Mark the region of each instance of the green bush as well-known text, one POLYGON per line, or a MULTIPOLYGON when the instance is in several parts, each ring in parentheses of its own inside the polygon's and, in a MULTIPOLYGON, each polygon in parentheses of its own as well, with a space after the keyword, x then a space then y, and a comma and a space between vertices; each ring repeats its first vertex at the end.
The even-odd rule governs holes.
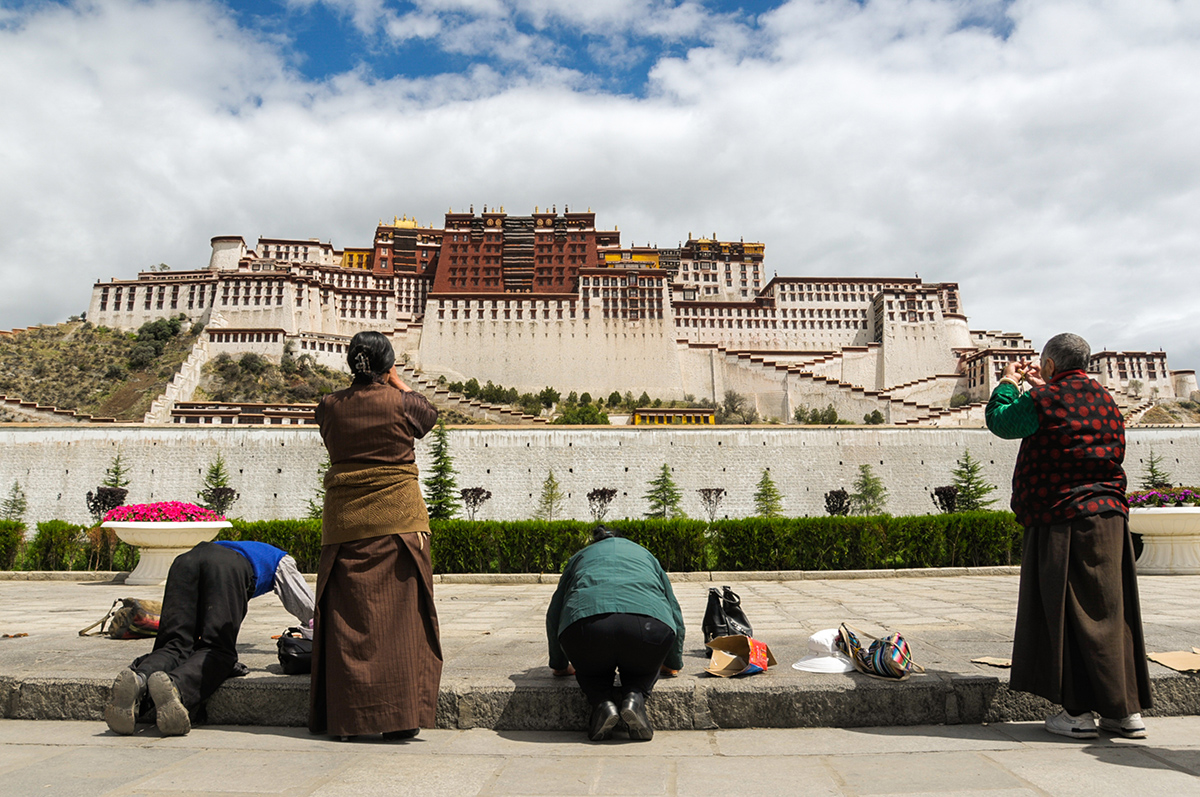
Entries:
POLYGON ((1019 561, 1023 531, 1011 513, 976 512, 949 515, 748 519, 720 521, 714 524, 715 570, 835 570, 1003 565, 1019 561))
POLYGON ((83 538, 85 527, 58 520, 38 522, 36 534, 26 547, 21 569, 53 571, 71 570, 84 565, 84 547, 83 538))
POLYGON ((20 520, 0 520, 0 570, 10 570, 21 550, 26 531, 26 525, 20 520))
POLYGON ((568 559, 589 540, 592 524, 579 521, 521 521, 515 522, 446 520, 431 522, 433 570, 437 573, 561 573, 568 559))
POLYGON ((316 573, 319 564, 321 551, 321 519, 293 519, 258 521, 249 521, 230 519, 232 526, 222 532, 219 538, 223 540, 264 542, 286 551, 296 560, 298 569, 305 573, 316 573))
MULTIPOLYGON (((746 518, 709 523, 684 518, 616 520, 607 524, 654 554, 668 572, 692 572, 710 569, 734 571, 763 570, 854 570, 904 568, 1005 565, 1019 562, 1023 532, 1011 513, 977 512, 920 516, 842 516, 807 518, 746 518)), ((435 573, 560 573, 570 557, 588 543, 594 523, 581 521, 471 521, 454 519, 431 522, 432 565, 435 573)), ((316 572, 320 560, 321 520, 232 521, 233 525, 220 538, 270 543, 291 553, 302 572, 316 572)), ((114 553, 114 567, 121 568, 114 553)))

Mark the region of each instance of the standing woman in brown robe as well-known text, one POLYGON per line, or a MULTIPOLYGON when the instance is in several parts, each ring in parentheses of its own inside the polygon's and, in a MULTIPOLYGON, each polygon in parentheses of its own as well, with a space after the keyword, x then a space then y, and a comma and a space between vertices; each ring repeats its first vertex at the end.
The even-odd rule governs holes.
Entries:
POLYGON ((1083 338, 1066 332, 1047 341, 1039 364, 1009 363, 985 410, 988 428, 1003 439, 1022 439, 1014 471, 1011 507, 1025 531, 1009 689, 1034 693, 1063 706, 1063 711, 1046 719, 1045 728, 1054 734, 1081 739, 1096 738, 1100 729, 1134 739, 1148 735, 1140 712, 1152 706, 1126 494, 1124 420, 1110 393, 1085 373, 1090 361, 1090 348, 1083 338), (1022 380, 1034 386, 1026 393, 1019 391, 1022 380))
POLYGON ((318 572, 309 719, 309 731, 349 739, 357 735, 382 733, 386 740, 416 737, 421 727, 434 727, 438 692, 443 661, 432 586, 428 515, 419 485, 413 442, 433 428, 438 410, 397 377, 391 343, 379 332, 360 332, 352 338, 346 357, 355 381, 349 388, 325 396, 315 414, 332 465, 326 474, 321 556, 318 572))

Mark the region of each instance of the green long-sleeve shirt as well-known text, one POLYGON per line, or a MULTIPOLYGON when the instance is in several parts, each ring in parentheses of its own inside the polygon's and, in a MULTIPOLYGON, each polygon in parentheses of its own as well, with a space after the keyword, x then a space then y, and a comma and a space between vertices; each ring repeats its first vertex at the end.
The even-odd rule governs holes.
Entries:
POLYGON ((1022 394, 1018 388, 1009 382, 1001 382, 992 393, 985 412, 987 428, 998 436, 1005 439, 1016 439, 1028 437, 1036 432, 1039 427, 1037 412, 1029 392, 1022 394))
POLYGON ((685 629, 682 614, 668 577, 655 557, 643 547, 629 540, 615 537, 594 542, 575 554, 565 568, 547 611, 546 620, 550 668, 561 670, 567 667, 568 659, 559 642, 560 633, 573 623, 583 618, 610 613, 639 614, 654 617, 675 630, 675 642, 663 665, 669 668, 681 670, 685 629))

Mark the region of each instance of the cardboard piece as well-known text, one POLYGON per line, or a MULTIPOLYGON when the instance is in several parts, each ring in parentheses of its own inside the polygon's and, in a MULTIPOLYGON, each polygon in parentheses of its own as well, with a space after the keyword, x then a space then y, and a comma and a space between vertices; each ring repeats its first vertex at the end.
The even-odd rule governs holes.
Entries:
POLYGON ((776 666, 777 662, 766 643, 743 635, 717 637, 706 644, 712 651, 712 656, 705 670, 709 674, 727 678, 764 672, 771 666, 776 666))
POLYGON ((1200 672, 1200 650, 1193 648, 1191 652, 1187 651, 1177 651, 1158 653, 1148 653, 1148 659, 1174 670, 1181 672, 1200 672))
POLYGON ((977 663, 1000 668, 1010 668, 1012 665, 1012 659, 1006 658, 986 656, 970 660, 974 663, 977 663))

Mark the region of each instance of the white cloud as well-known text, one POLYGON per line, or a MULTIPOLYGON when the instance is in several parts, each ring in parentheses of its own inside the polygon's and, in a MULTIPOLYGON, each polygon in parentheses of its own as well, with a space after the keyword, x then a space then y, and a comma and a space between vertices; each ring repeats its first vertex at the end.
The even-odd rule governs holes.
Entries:
MULTIPOLYGON (((670 245, 694 231, 766 242, 768 268, 784 274, 920 275, 927 280, 959 281, 972 326, 1025 331, 1037 342, 1068 328, 1109 349, 1167 349, 1174 368, 1200 367, 1200 330, 1191 290, 1200 253, 1200 91, 1200 6, 1163 0, 1040 0, 1009 5, 1007 39, 976 23, 1001 25, 997 2, 796 0, 750 24, 685 3, 420 3, 406 29, 452 52, 489 53, 495 64, 426 79, 374 79, 358 71, 321 83, 307 82, 287 67, 295 58, 278 41, 238 28, 220 5, 192 0, 99 0, 91 4, 10 11, 0 26, 0 170, 7 190, 0 197, 6 235, 0 238, 0 328, 55 321, 85 308, 91 283, 163 261, 179 268, 203 266, 213 234, 317 236, 341 246, 367 243, 377 219, 405 213, 433 223, 450 207, 502 204, 514 213, 552 204, 595 208, 603 225, 620 225, 625 240, 670 245), (597 53, 653 52, 654 38, 716 42, 655 63, 645 99, 599 93, 589 76, 560 61, 553 29, 565 24, 613 33, 597 53), (573 20, 560 19, 559 9, 583 7, 573 20), (662 24, 650 38, 632 34, 662 24)), ((395 10, 365 2, 355 9, 382 9, 372 25, 388 24, 395 10)))

